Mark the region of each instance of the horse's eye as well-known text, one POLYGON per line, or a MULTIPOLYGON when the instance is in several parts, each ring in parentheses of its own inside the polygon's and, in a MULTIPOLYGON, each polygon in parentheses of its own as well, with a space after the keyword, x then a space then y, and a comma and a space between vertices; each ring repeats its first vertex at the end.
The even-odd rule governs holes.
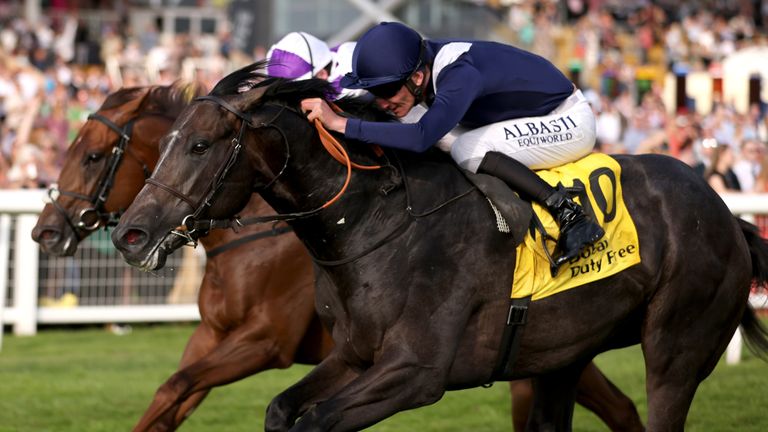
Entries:
POLYGON ((86 157, 86 163, 89 164, 93 164, 99 161, 104 157, 103 153, 89 153, 86 157))
POLYGON ((192 153, 200 155, 206 153, 209 148, 209 144, 207 142, 203 141, 198 141, 193 145, 191 149, 192 153))

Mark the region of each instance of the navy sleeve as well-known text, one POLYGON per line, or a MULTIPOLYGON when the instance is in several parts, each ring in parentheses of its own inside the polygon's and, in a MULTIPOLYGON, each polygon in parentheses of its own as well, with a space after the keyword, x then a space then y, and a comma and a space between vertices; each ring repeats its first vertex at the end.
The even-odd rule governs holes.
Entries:
POLYGON ((479 72, 473 66, 466 62, 457 62, 445 68, 438 77, 437 84, 438 89, 433 103, 419 122, 411 124, 395 123, 370 122, 357 119, 349 119, 346 126, 345 137, 373 144, 419 152, 426 151, 457 125, 469 108, 472 103, 480 94, 482 90, 482 82, 479 72))

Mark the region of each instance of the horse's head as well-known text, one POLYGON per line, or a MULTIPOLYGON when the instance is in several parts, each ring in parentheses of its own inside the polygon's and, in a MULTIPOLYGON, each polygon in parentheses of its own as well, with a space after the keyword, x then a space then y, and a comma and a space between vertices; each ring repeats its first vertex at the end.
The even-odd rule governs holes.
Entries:
POLYGON ((98 227, 116 223, 116 217, 129 206, 151 172, 158 158, 158 142, 168 131, 177 113, 197 91, 195 87, 178 83, 171 86, 159 86, 123 89, 110 95, 99 110, 90 116, 69 148, 56 188, 50 190, 51 201, 44 209, 32 234, 33 240, 39 243, 44 252, 56 255, 73 255, 79 242, 98 227))
MULTIPOLYGON (((315 180, 316 196, 304 196, 299 200, 285 192, 287 183, 298 178, 308 181, 312 176, 304 169, 316 161, 316 154, 296 145, 318 142, 317 134, 298 109, 301 98, 325 96, 330 90, 329 84, 318 80, 295 82, 268 78, 258 72, 265 64, 257 63, 233 73, 221 80, 208 96, 196 100, 179 116, 170 133, 162 142, 160 159, 155 171, 112 235, 113 242, 130 264, 147 270, 160 268, 171 251, 206 232, 194 223, 211 219, 225 219, 234 216, 247 202, 254 191, 270 190, 264 197, 278 211, 292 210, 332 195, 328 190, 339 188, 337 184, 315 180)), ((335 163, 329 176, 343 171, 344 167, 335 163)))

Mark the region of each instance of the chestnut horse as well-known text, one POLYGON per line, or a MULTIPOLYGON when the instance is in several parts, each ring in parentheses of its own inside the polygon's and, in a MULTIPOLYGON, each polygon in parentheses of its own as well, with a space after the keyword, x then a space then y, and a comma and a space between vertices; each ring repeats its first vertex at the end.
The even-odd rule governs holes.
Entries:
MULTIPOLYGON (((331 338, 320 326, 315 314, 307 315, 307 300, 311 301, 314 292, 309 277, 313 272, 307 254, 294 235, 273 236, 270 229, 257 230, 251 227, 238 234, 228 230, 215 230, 200 240, 208 255, 205 277, 200 288, 199 302, 202 321, 188 343, 177 373, 159 389, 152 405, 137 426, 135 430, 149 430, 153 427, 176 428, 212 387, 238 380, 270 367, 285 367, 294 362, 317 363, 330 348, 331 338), (279 303, 278 290, 292 296, 295 303, 289 307, 279 303), (296 321, 287 326, 285 313, 293 309, 296 321), (274 352, 258 352, 272 345, 274 352), (275 271, 276 266, 285 266, 286 271, 275 271), (283 335, 270 326, 271 325, 282 329, 283 335)), ((62 197, 46 206, 33 232, 33 238, 46 253, 59 256, 72 255, 82 239, 99 227, 116 223, 119 214, 129 206, 157 162, 159 141, 167 134, 176 115, 187 103, 183 93, 194 90, 178 85, 120 90, 110 96, 98 112, 86 122, 67 155, 65 167, 58 182, 62 197), (124 155, 116 160, 114 154, 124 155)), ((578 401, 597 414, 614 431, 642 431, 642 424, 632 401, 619 390, 591 363, 583 373, 578 401)), ((531 394, 529 382, 513 381, 512 396, 516 408, 512 419, 518 431, 525 422, 531 394)), ((266 214, 271 211, 260 197, 254 196, 244 210, 244 214, 266 214)), ((280 226, 276 233, 285 232, 280 226)))
MULTIPOLYGON (((288 367, 295 362, 317 364, 331 349, 332 341, 314 312, 314 282, 311 261, 305 249, 292 233, 286 233, 283 226, 270 227, 245 227, 238 233, 228 230, 216 230, 199 240, 208 253, 204 276, 199 292, 200 323, 188 341, 178 369, 158 390, 150 406, 134 430, 175 430, 213 387, 229 383, 267 369, 288 367)), ((65 164, 59 179, 60 197, 45 207, 32 234, 45 252, 55 255, 73 255, 80 241, 101 225, 114 223, 118 214, 129 206, 158 160, 158 142, 168 131, 176 116, 198 92, 193 87, 177 85, 123 89, 109 96, 97 113, 86 122, 68 151, 65 164)), ((265 214, 271 210, 261 198, 253 197, 243 214, 265 214)))
MULTIPOLYGON (((276 397, 267 409, 267 431, 343 431, 363 429, 401 411, 437 402, 446 391, 484 385, 490 381, 535 377, 535 397, 529 426, 536 429, 570 430, 577 377, 592 357, 601 351, 641 343, 645 358, 649 430, 682 430, 697 387, 711 372, 741 322, 747 341, 768 352, 768 336, 747 302, 752 279, 768 280, 768 247, 751 226, 733 216, 719 197, 691 168, 673 158, 658 155, 616 156, 622 170, 620 183, 639 236, 641 262, 612 276, 531 303, 518 354, 499 375, 496 363, 503 357, 502 336, 507 319, 516 241, 497 230, 484 196, 476 191, 446 154, 436 151, 420 154, 392 151, 380 155, 368 146, 335 147, 344 165, 328 155, 317 132, 297 109, 301 99, 327 95, 328 84, 318 81, 294 82, 258 77, 263 64, 254 64, 221 80, 208 97, 199 99, 180 114, 161 150, 161 158, 153 174, 112 233, 112 240, 130 264, 147 269, 156 268, 179 242, 170 233, 183 222, 191 230, 204 229, 209 219, 232 218, 257 190, 279 214, 267 219, 287 220, 332 283, 316 285, 317 310, 331 329, 336 344, 332 352, 303 379, 276 397), (377 170, 352 170, 349 158, 362 165, 383 167, 377 170)), ((528 226, 528 220, 509 220, 511 226, 528 226)))

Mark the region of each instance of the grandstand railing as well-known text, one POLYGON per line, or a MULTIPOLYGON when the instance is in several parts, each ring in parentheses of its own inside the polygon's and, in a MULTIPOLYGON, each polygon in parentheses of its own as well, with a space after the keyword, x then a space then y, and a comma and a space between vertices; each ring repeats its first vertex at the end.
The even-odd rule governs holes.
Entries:
MULTIPOLYGON (((204 264, 204 255, 201 248, 194 250, 185 247, 185 253, 177 253, 169 256, 165 269, 157 273, 143 273, 127 265, 113 247, 107 231, 99 231, 83 241, 74 257, 60 258, 47 256, 31 238, 31 232, 47 198, 44 190, 0 190, 0 330, 3 324, 12 325, 16 335, 34 335, 39 324, 114 323, 141 322, 195 321, 200 319, 196 301, 204 264)), ((750 221, 760 223, 763 215, 768 215, 768 194, 726 194, 721 197, 733 212, 750 221)), ((761 292, 752 296, 751 303, 757 308, 768 308, 768 296, 761 292)), ((738 331, 731 356, 741 352, 738 331)), ((768 232, 768 227, 762 227, 764 232, 768 232)))

